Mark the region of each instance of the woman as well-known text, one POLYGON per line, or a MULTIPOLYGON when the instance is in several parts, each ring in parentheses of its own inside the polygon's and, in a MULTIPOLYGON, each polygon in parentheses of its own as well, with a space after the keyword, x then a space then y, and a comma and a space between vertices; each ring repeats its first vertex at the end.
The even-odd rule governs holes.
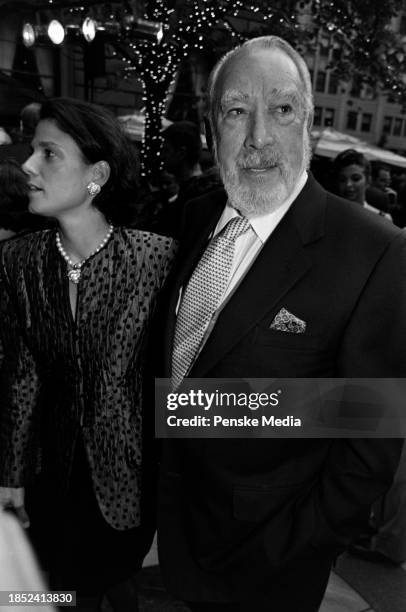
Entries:
POLYGON ((349 149, 342 152, 334 159, 333 166, 333 181, 336 187, 337 194, 349 200, 357 203, 367 209, 391 220, 390 215, 368 204, 366 197, 366 190, 370 182, 371 170, 370 163, 362 153, 352 149, 349 149))
POLYGON ((132 585, 126 580, 140 567, 153 535, 153 515, 147 490, 149 483, 149 446, 141 454, 143 433, 141 407, 143 357, 147 327, 157 293, 166 276, 175 248, 170 239, 121 226, 121 215, 136 197, 135 162, 131 145, 114 118, 102 108, 75 100, 55 99, 44 103, 32 143, 33 151, 23 168, 28 176, 31 213, 54 218, 58 227, 4 243, 0 252, 0 331, 6 357, 0 393, 4 402, 2 408, 0 463, 2 505, 14 506, 24 525, 31 523, 33 539, 40 543, 39 552, 49 561, 53 587, 75 589, 94 598, 106 589, 114 610, 134 610, 134 602, 127 595, 132 585))

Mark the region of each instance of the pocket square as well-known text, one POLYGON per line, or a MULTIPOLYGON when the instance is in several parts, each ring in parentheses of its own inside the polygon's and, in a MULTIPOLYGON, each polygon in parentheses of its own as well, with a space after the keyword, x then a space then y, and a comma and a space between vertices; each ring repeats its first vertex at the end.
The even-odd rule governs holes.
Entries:
POLYGON ((277 314, 271 324, 270 329, 286 332, 300 334, 305 332, 306 328, 306 322, 297 317, 284 308, 282 308, 277 314))

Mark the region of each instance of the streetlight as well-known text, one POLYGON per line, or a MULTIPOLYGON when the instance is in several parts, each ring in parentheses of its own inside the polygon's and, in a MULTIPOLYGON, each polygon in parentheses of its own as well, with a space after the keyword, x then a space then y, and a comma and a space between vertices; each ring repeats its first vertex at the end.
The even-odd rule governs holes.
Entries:
POLYGON ((84 37, 87 42, 92 42, 94 39, 96 35, 97 31, 97 22, 93 19, 89 17, 86 17, 82 24, 81 30, 84 37))
POLYGON ((65 35, 65 30, 62 24, 58 20, 52 19, 48 26, 47 33, 52 43, 56 45, 60 44, 64 41, 65 35))

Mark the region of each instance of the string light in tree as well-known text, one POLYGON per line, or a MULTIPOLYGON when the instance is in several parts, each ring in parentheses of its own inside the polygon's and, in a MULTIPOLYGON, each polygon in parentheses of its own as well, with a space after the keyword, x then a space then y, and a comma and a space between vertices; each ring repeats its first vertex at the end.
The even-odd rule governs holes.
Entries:
MULTIPOLYGON (((168 95, 181 62, 194 50, 203 51, 217 24, 223 28, 224 41, 228 38, 231 43, 245 40, 246 36, 235 27, 239 19, 246 20, 247 14, 254 15, 259 28, 263 28, 262 33, 274 33, 313 52, 317 43, 316 31, 328 33, 329 44, 335 49, 342 51, 340 59, 334 58, 333 67, 339 78, 349 74, 361 75, 372 83, 381 83, 383 87, 406 97, 406 82, 398 75, 405 72, 405 61, 406 47, 401 54, 388 54, 392 33, 383 29, 373 31, 370 18, 373 12, 366 4, 349 0, 327 1, 315 0, 305 8, 312 27, 308 27, 309 20, 301 20, 297 5, 292 11, 292 3, 275 0, 271 3, 265 0, 247 3, 240 0, 187 0, 179 7, 168 9, 164 0, 146 0, 144 4, 144 19, 162 22, 164 29, 164 36, 160 45, 140 40, 131 40, 130 32, 125 34, 123 41, 129 51, 125 71, 126 75, 139 77, 144 85, 144 100, 146 112, 145 137, 143 148, 144 173, 159 160, 160 146, 161 115, 165 112, 168 95)), ((389 22, 391 7, 396 4, 395 0, 389 0, 390 9, 384 19, 389 22)))

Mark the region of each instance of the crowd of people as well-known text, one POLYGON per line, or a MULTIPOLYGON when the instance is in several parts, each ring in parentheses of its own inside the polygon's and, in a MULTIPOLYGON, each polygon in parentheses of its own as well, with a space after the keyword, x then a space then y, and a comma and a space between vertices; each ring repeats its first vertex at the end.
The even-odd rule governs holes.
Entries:
MULTIPOLYGON (((402 229, 401 196, 385 178, 387 167, 372 168, 362 154, 349 149, 338 156, 332 167, 331 194, 310 173, 313 100, 310 76, 303 58, 283 39, 271 35, 248 41, 225 55, 213 69, 208 86, 209 108, 208 134, 216 166, 202 169, 200 129, 189 121, 174 123, 163 132, 163 172, 149 185, 140 183, 137 154, 116 118, 97 105, 65 98, 50 99, 38 107, 25 159, 0 161, 0 221, 4 239, 0 248, 0 506, 13 509, 32 542, 52 590, 77 590, 79 611, 99 610, 104 599, 115 612, 138 609, 135 579, 158 526, 160 566, 167 589, 197 612, 241 612, 248 609, 316 612, 322 602, 333 561, 369 527, 372 506, 390 490, 395 501, 379 526, 386 536, 405 501, 401 438, 164 439, 159 446, 154 439, 153 378, 168 378, 177 392, 188 379, 303 378, 403 378, 406 370, 406 235, 402 229)), ((376 551, 379 532, 369 544, 376 551)))

